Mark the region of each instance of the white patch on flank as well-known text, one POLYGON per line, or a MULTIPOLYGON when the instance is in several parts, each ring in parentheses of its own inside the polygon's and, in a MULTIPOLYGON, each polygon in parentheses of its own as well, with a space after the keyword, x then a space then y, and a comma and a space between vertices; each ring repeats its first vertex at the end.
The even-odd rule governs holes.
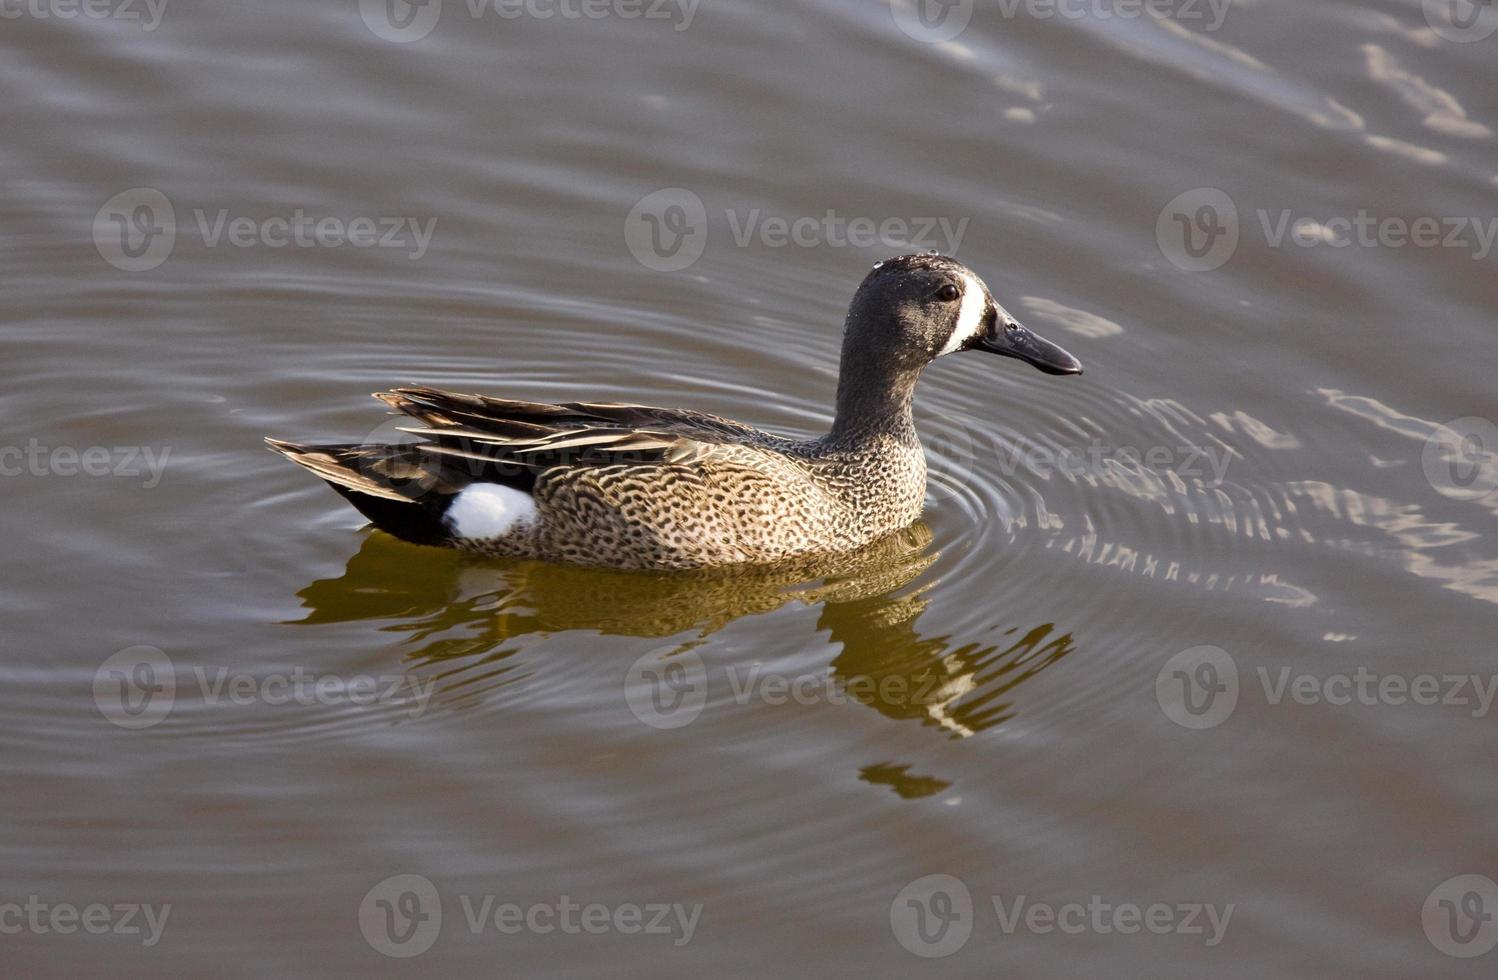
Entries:
POLYGON ((488 539, 502 536, 519 524, 534 519, 537 512, 533 498, 529 493, 498 484, 478 483, 470 486, 459 493, 445 515, 455 535, 462 538, 475 539, 488 539))
POLYGON ((960 310, 957 323, 951 335, 937 357, 956 352, 962 344, 982 330, 984 316, 987 311, 987 300, 984 288, 973 276, 962 274, 964 286, 960 310))

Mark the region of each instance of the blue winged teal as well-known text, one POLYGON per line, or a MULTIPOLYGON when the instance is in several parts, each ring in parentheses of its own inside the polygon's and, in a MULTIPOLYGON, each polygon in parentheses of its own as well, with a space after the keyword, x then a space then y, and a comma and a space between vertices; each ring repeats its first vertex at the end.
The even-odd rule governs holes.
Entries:
POLYGON ((1020 326, 967 267, 945 256, 916 253, 881 262, 867 275, 853 298, 846 321, 834 421, 827 435, 805 442, 770 434, 739 422, 698 412, 623 404, 541 404, 409 386, 375 396, 423 424, 424 443, 301 445, 268 438, 269 446, 324 479, 377 526, 412 542, 459 547, 491 555, 525 557, 634 569, 673 569, 772 563, 858 548, 916 521, 925 496, 926 466, 911 414, 912 392, 923 369, 936 358, 969 350, 1017 357, 1050 374, 1081 374, 1078 359, 1020 326))

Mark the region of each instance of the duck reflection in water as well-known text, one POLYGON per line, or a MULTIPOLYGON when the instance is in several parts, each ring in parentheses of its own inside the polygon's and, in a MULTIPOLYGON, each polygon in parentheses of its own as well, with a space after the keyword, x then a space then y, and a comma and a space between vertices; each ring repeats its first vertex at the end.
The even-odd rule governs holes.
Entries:
POLYGON ((436 701, 456 708, 487 679, 507 672, 517 638, 576 630, 637 637, 672 637, 691 631, 680 650, 690 649, 741 616, 770 612, 795 601, 820 608, 818 624, 842 650, 831 662, 832 676, 847 697, 892 719, 916 721, 958 739, 968 737, 1015 717, 1014 690, 1074 650, 1072 637, 1051 624, 991 627, 990 636, 960 642, 947 635, 924 636, 916 629, 935 581, 916 582, 938 559, 928 526, 919 522, 859 550, 794 566, 671 572, 617 571, 531 561, 493 561, 450 550, 409 545, 379 531, 371 531, 340 577, 316 581, 298 593, 309 613, 297 625, 385 620, 384 630, 406 633, 412 667, 437 669, 436 701))

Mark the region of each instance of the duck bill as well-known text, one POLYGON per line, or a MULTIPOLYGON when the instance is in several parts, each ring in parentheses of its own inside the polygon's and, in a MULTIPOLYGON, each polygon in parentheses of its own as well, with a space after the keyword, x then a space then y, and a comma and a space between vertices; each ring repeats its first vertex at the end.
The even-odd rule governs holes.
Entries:
POLYGON ((1081 375, 1084 368, 1079 360, 1060 346, 1042 338, 1020 325, 1014 324, 1008 328, 999 330, 991 337, 984 336, 975 344, 976 349, 1004 356, 1017 358, 1030 364, 1045 373, 1055 375, 1081 375))

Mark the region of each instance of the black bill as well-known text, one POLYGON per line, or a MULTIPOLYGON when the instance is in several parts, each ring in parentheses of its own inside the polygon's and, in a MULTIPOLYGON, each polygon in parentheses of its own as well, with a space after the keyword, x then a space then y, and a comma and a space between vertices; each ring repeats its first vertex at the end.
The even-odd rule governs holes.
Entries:
POLYGON ((1056 375, 1078 375, 1084 372, 1079 360, 1060 346, 1038 336, 1011 320, 1009 326, 999 326, 979 338, 972 348, 1000 355, 1018 358, 1046 373, 1056 375))

